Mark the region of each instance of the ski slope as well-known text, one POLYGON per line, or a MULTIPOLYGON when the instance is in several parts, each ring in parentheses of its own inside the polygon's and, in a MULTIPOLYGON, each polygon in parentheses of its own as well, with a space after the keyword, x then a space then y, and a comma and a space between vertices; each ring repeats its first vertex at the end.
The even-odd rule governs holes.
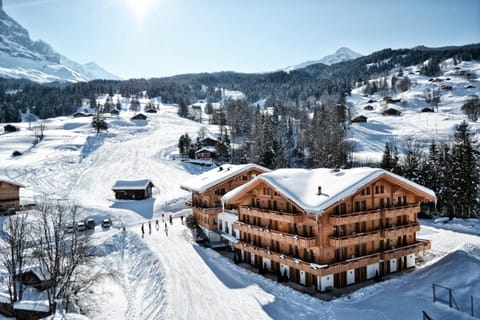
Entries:
MULTIPOLYGON (((28 123, 19 124, 21 131, 0 135, 0 174, 27 186, 21 190, 22 203, 27 203, 46 197, 74 201, 80 208, 81 215, 95 219, 112 218, 114 227, 106 231, 98 227, 90 236, 96 252, 94 267, 89 272, 98 277, 94 286, 81 293, 79 306, 81 311, 90 319, 349 319, 419 319, 424 309, 435 319, 471 319, 468 315, 432 302, 432 282, 439 283, 463 290, 480 297, 480 232, 477 225, 468 233, 451 231, 448 224, 424 226, 418 236, 432 240, 432 249, 424 255, 422 264, 417 270, 359 290, 341 298, 328 302, 304 294, 236 265, 213 250, 201 247, 192 241, 191 233, 180 221, 179 216, 190 213, 183 203, 190 196, 178 187, 181 182, 207 169, 183 163, 176 156, 179 135, 186 133, 194 137, 202 124, 177 117, 176 107, 162 105, 159 113, 148 115, 148 121, 132 122, 129 118, 134 114, 127 111, 108 119, 109 131, 96 135, 90 124, 91 119, 64 117, 46 120, 45 140, 33 147, 33 133, 28 128, 28 123), (111 187, 116 180, 150 178, 155 185, 152 199, 137 201, 115 200, 111 187), (168 236, 161 216, 173 215, 173 225, 168 224, 168 236), (148 228, 148 221, 160 220, 159 231, 152 222, 151 234, 148 228), (20 150, 23 156, 11 157, 12 150, 20 150), (142 237, 140 229, 142 223, 146 232, 142 237)), ((468 228, 468 224, 461 221, 454 224, 468 228)))

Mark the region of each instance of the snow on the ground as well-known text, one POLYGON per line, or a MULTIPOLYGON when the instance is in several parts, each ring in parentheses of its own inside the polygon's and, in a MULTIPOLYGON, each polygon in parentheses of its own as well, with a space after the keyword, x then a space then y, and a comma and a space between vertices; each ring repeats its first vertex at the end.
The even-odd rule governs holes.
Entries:
POLYGON ((435 319, 468 319, 467 315, 432 302, 432 283, 437 282, 479 296, 480 270, 480 238, 477 232, 464 232, 471 223, 478 231, 478 223, 453 221, 440 225, 427 221, 417 236, 432 240, 432 250, 424 254, 422 267, 405 275, 391 276, 388 280, 356 291, 347 296, 328 302, 303 294, 235 264, 215 251, 193 244, 189 230, 180 223, 179 216, 190 214, 183 202, 190 196, 178 186, 193 175, 208 169, 179 161, 170 156, 177 153, 178 138, 185 132, 194 137, 202 124, 179 118, 174 107, 161 106, 159 113, 150 115, 147 122, 133 122, 129 120, 133 113, 122 112, 119 117, 108 118, 109 131, 96 135, 90 124, 91 119, 64 117, 46 120, 45 139, 36 146, 32 146, 33 136, 26 123, 19 124, 22 131, 0 135, 0 174, 25 185, 21 192, 22 202, 27 203, 44 196, 74 201, 80 207, 82 215, 92 217, 98 222, 107 216, 113 219, 113 227, 106 231, 99 227, 89 236, 96 252, 95 265, 90 272, 97 277, 96 284, 82 293, 81 310, 91 319, 359 319, 419 319, 424 309, 435 319), (111 188, 115 181, 126 179, 151 179, 155 185, 153 199, 138 201, 115 200, 111 188), (173 226, 168 225, 168 237, 161 221, 162 214, 166 217, 174 215, 173 226), (11 157, 12 150, 20 150, 24 155, 11 157), (146 233, 142 238, 140 227, 143 222, 146 233), (160 219, 160 227, 157 232, 154 222, 160 219), (148 228, 148 221, 152 221, 152 234, 148 228))
MULTIPOLYGON (((389 90, 371 95, 365 95, 363 86, 353 90, 347 101, 353 105, 352 112, 354 116, 363 115, 368 118, 367 123, 353 123, 350 128, 348 140, 353 144, 355 155, 360 160, 380 161, 386 142, 396 142, 400 152, 402 152, 402 142, 408 137, 413 137, 421 143, 428 145, 434 139, 437 143, 450 140, 453 136, 455 126, 468 118, 460 108, 471 96, 480 94, 480 80, 468 80, 463 73, 471 72, 480 77, 480 62, 474 61, 467 61, 454 65, 452 59, 448 59, 442 65, 443 76, 438 77, 442 82, 432 82, 430 77, 423 76, 416 73, 416 67, 409 67, 404 69, 404 75, 410 78, 412 84, 409 90, 402 92, 398 89, 394 92, 389 90), (434 108, 425 101, 425 90, 437 89, 441 96, 438 111, 432 112, 420 112, 425 107, 434 108), (390 116, 381 114, 388 108, 395 108, 403 113, 399 116, 390 116), (386 104, 382 99, 386 95, 402 101, 386 104), (364 110, 367 105, 373 106, 374 110, 364 110), (442 86, 452 86, 451 90, 442 89, 442 86), (466 88, 471 84, 475 88, 466 88)), ((480 122, 469 122, 473 133, 480 132, 480 122)), ((387 82, 399 70, 393 70, 387 78, 387 82)), ((398 77, 399 81, 403 77, 398 77)))

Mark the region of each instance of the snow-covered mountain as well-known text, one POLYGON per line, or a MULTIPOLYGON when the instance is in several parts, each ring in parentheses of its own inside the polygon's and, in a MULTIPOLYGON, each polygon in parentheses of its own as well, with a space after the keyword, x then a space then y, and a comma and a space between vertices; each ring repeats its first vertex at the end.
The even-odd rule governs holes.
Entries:
POLYGON ((43 41, 33 41, 30 37, 28 31, 22 26, 8 15, 3 9, 0 1, 0 76, 8 78, 24 78, 43 83, 45 82, 62 81, 74 82, 91 80, 96 79, 120 79, 92 62, 84 65, 70 60, 57 52, 48 44, 43 41))
POLYGON ((290 66, 282 70, 286 72, 303 68, 313 64, 322 63, 326 65, 331 65, 337 63, 346 61, 353 60, 362 56, 362 54, 356 52, 346 47, 340 47, 334 54, 328 55, 319 60, 308 61, 297 65, 290 66))

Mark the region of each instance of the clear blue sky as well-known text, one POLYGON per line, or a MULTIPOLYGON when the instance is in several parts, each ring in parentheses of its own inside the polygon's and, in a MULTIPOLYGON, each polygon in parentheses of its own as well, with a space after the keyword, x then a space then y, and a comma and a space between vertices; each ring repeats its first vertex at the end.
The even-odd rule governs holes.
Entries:
POLYGON ((409 48, 419 45, 433 46, 460 45, 480 42, 480 0, 336 0, 108 0, 3 0, 5 11, 30 31, 33 40, 41 39, 52 45, 54 49, 72 60, 82 63, 93 61, 113 73, 124 78, 131 78, 165 76, 184 73, 209 72, 227 70, 246 72, 271 71, 310 60, 316 60, 334 52, 341 46, 346 46, 362 54, 368 54, 384 48, 409 48))

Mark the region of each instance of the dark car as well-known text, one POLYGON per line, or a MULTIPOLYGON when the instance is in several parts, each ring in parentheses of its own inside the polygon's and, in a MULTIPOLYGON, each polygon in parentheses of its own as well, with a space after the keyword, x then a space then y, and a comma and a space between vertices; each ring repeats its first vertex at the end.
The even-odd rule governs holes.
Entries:
POLYGON ((111 219, 106 219, 102 220, 102 227, 104 228, 108 228, 112 226, 112 222, 111 219))
POLYGON ((87 229, 95 229, 96 224, 94 219, 90 218, 86 218, 88 219, 85 219, 84 223, 85 223, 87 229))
POLYGON ((80 231, 85 231, 87 228, 86 224, 84 223, 86 222, 78 222, 77 225, 77 230, 80 231))
POLYGON ((76 229, 74 225, 70 223, 70 224, 65 225, 63 229, 65 233, 71 233, 75 232, 76 229))

